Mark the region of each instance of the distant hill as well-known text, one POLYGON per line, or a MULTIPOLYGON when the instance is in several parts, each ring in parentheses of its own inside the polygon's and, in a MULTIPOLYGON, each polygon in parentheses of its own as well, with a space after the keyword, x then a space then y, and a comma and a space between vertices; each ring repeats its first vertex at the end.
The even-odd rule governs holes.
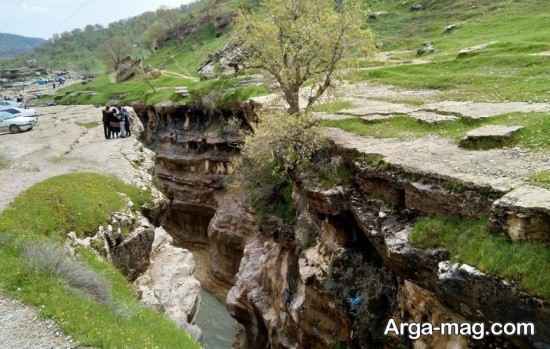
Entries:
POLYGON ((0 33, 0 58, 11 58, 16 56, 20 54, 26 53, 41 45, 47 41, 39 38, 33 38, 10 34, 4 33, 0 33))

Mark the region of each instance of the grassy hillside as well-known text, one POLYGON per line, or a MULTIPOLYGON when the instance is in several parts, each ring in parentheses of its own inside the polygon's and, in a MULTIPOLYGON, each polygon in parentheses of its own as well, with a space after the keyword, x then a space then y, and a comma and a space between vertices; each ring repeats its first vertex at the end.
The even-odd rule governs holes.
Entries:
MULTIPOLYGON (((383 0, 370 0, 370 13, 379 13, 375 18, 368 18, 368 25, 375 34, 379 51, 385 54, 372 57, 357 57, 360 68, 347 76, 350 81, 369 81, 413 88, 442 90, 446 98, 462 100, 505 101, 550 101, 550 54, 545 54, 550 48, 550 2, 543 0, 383 0), (417 49, 425 42, 431 42, 436 49, 433 54, 417 57, 417 49), (461 49, 489 43, 488 47, 474 54, 458 57, 461 49), (412 4, 423 4, 423 11, 411 11, 412 4), (450 25, 456 25, 454 30, 445 33, 445 28, 450 25)), ((174 99, 174 86, 184 86, 194 89, 204 88, 203 83, 196 80, 196 70, 208 55, 221 48, 228 38, 227 34, 221 36, 212 28, 216 18, 208 15, 208 7, 218 2, 202 0, 193 12, 203 20, 199 30, 181 40, 169 39, 163 43, 159 49, 145 57, 146 64, 163 71, 163 76, 153 81, 154 92, 149 84, 139 78, 122 84, 111 83, 107 75, 103 74, 94 82, 85 86, 76 86, 62 91, 56 100, 60 103, 85 103, 104 104, 111 100, 133 101, 142 100, 153 103, 174 99)), ((217 14, 234 10, 238 1, 221 1, 226 7, 217 14)))
POLYGON ((10 34, 0 33, 0 58, 12 58, 18 55, 30 52, 32 50, 44 44, 46 40, 39 38, 33 38, 10 34))
POLYGON ((0 291, 38 308, 42 316, 54 319, 64 332, 86 347, 103 348, 197 348, 201 347, 173 322, 162 315, 140 304, 131 284, 113 266, 86 250, 80 250, 75 259, 64 251, 62 244, 68 231, 76 231, 82 236, 88 235, 101 224, 105 224, 112 212, 122 209, 126 205, 123 194, 129 197, 138 205, 144 202, 148 194, 115 178, 92 173, 75 173, 49 179, 32 187, 18 197, 0 216, 0 275, 0 291))
POLYGON ((428 64, 398 66, 379 69, 365 69, 351 78, 355 80, 367 80, 414 88, 426 88, 444 90, 449 97, 460 99, 550 101, 550 82, 549 78, 550 57, 541 54, 550 50, 550 2, 542 0, 452 0, 430 1, 426 0, 418 2, 424 4, 425 9, 421 11, 410 11, 411 2, 391 1, 376 1, 371 8, 376 11, 385 11, 389 13, 369 22, 384 50, 392 52, 404 61, 416 58, 416 50, 425 42, 432 42, 437 51, 433 54, 422 57, 428 64), (492 42, 489 47, 476 54, 458 58, 458 54, 461 49, 492 42), (454 24, 458 27, 450 33, 444 33, 445 26, 454 24))

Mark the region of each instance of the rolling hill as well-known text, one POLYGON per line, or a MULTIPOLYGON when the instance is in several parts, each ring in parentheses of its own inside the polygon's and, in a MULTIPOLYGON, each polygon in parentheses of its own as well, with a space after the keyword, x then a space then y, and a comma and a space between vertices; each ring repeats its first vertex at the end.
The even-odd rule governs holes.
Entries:
POLYGON ((33 38, 16 35, 12 34, 4 33, 0 33, 0 58, 12 58, 18 55, 22 54, 27 53, 40 46, 46 42, 46 40, 39 38, 33 38))

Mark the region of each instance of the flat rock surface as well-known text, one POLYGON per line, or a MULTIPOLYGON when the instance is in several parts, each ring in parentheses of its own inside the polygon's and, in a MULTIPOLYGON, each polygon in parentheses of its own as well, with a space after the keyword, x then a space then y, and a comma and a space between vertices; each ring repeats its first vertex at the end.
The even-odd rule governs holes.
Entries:
POLYGON ((365 99, 361 100, 354 100, 355 107, 343 110, 337 114, 342 114, 358 116, 365 116, 373 114, 407 114, 415 111, 415 108, 410 106, 394 103, 370 99, 365 99))
POLYGON ((140 156, 140 152, 144 151, 137 140, 133 137, 123 139, 105 140, 101 123, 102 118, 100 109, 90 106, 55 106, 57 107, 36 108, 40 114, 38 127, 28 132, 16 134, 0 134, 0 158, 5 165, 0 165, 0 181, 2 185, 0 192, 0 211, 4 209, 19 193, 31 186, 50 177, 77 171, 92 171, 115 175, 129 183, 138 183, 143 176, 143 172, 135 168, 131 162, 140 156))
POLYGON ((539 209, 550 213, 550 191, 543 188, 527 185, 526 186, 522 186, 508 193, 499 200, 499 206, 508 206, 523 209, 539 209))
POLYGON ((395 114, 369 114, 371 115, 361 117, 361 121, 362 120, 366 122, 371 122, 387 120, 397 117, 397 115, 395 114))
POLYGON ((0 294, 0 348, 35 349, 46 349, 77 348, 78 346, 74 343, 70 337, 65 337, 53 321, 40 319, 37 310, 6 298, 0 294))
POLYGON ((535 112, 550 112, 550 104, 544 103, 511 102, 497 103, 473 102, 450 101, 442 101, 444 102, 431 103, 424 105, 421 109, 451 113, 468 118, 476 119, 480 119, 518 112, 526 113, 535 112))
POLYGON ((411 170, 421 173, 435 174, 479 185, 490 186, 496 190, 509 191, 524 184, 533 173, 550 169, 550 154, 536 153, 531 153, 514 148, 510 149, 496 149, 485 151, 470 151, 460 148, 450 140, 432 136, 409 140, 397 139, 382 139, 358 136, 340 129, 328 128, 327 133, 330 139, 340 146, 351 149, 355 149, 366 154, 379 154, 384 156, 386 161, 394 164, 403 166, 411 170))
POLYGON ((466 135, 467 138, 476 138, 497 137, 510 137, 523 128, 522 126, 516 126, 494 125, 490 125, 482 127, 469 131, 466 135))
POLYGON ((438 123, 442 122, 455 121, 459 119, 457 116, 446 114, 442 114, 434 112, 428 111, 419 110, 412 112, 408 115, 420 121, 428 123, 438 123))
POLYGON ((313 113, 313 115, 316 119, 321 120, 344 120, 356 118, 355 116, 351 115, 335 114, 319 112, 315 112, 317 113, 313 113))

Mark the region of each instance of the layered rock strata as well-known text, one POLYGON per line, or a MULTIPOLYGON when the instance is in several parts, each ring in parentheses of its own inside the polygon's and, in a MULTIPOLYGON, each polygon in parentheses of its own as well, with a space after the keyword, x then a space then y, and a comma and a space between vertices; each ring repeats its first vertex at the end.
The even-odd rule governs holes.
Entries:
POLYGON ((497 181, 487 177, 471 182, 469 173, 453 173, 449 167, 438 171, 421 171, 398 161, 387 161, 382 157, 336 142, 336 149, 353 175, 353 179, 348 185, 320 189, 313 183, 296 182, 293 196, 297 223, 287 224, 273 217, 259 223, 252 210, 244 204, 239 190, 227 190, 227 180, 233 169, 230 162, 239 155, 239 146, 243 140, 241 131, 222 137, 227 120, 238 117, 244 130, 251 123, 250 109, 206 111, 187 107, 135 107, 145 125, 144 142, 157 153, 155 172, 157 185, 170 201, 159 221, 174 238, 174 244, 208 250, 208 288, 229 290, 227 301, 228 309, 243 327, 234 346, 241 348, 409 348, 543 348, 550 345, 550 308, 547 301, 530 295, 513 283, 481 272, 470 266, 453 263, 446 249, 416 249, 408 239, 418 217, 433 215, 455 216, 473 219, 487 216, 499 233, 539 239, 548 211, 536 202, 525 199, 525 193, 509 193, 517 181, 497 181), (390 318, 398 322, 421 321, 436 324, 444 322, 533 322, 538 330, 534 336, 513 338, 489 336, 483 340, 461 337, 432 336, 415 339, 382 335, 390 318), (519 230, 516 217, 523 219, 519 230))

